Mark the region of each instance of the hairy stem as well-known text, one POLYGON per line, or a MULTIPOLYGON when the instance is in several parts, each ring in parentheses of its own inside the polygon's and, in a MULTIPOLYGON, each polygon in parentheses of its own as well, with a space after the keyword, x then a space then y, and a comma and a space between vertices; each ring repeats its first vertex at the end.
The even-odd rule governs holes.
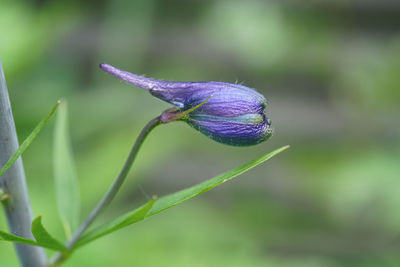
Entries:
MULTIPOLYGON (((33 219, 32 210, 30 205, 24 170, 21 157, 0 177, 1 198, 9 227, 11 233, 29 239, 33 239, 31 231, 31 222, 33 219)), ((0 168, 4 165, 18 148, 19 145, 7 89, 1 62, 0 60, 0 168)), ((41 267, 45 266, 47 259, 45 254, 43 248, 22 244, 14 243, 15 248, 21 264, 23 266, 41 267)))
MULTIPOLYGON (((161 117, 157 117, 152 120, 143 128, 136 141, 121 171, 111 187, 107 193, 103 198, 92 211, 88 217, 81 225, 78 229, 73 235, 70 240, 67 241, 66 246, 70 251, 73 247, 85 231, 91 224, 100 213, 106 208, 113 199, 117 193, 126 178, 131 167, 135 159, 140 148, 148 134, 157 126, 161 123, 160 118, 161 117)), ((57 253, 51 261, 50 265, 56 266, 60 263, 65 259, 65 255, 57 253)))

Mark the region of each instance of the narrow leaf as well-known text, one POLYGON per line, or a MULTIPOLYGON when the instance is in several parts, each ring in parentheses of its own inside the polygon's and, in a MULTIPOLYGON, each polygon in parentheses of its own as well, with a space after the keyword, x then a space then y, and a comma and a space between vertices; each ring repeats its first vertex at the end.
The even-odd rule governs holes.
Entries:
POLYGON ((164 210, 172 207, 183 202, 203 193, 208 191, 213 188, 234 178, 241 174, 266 161, 285 150, 289 148, 289 146, 285 146, 280 148, 261 157, 247 163, 232 170, 228 171, 202 183, 172 194, 165 196, 161 198, 156 201, 152 208, 146 216, 146 218, 154 215, 164 210))
POLYGON ((55 127, 54 146, 54 156, 53 160, 54 164, 54 178, 57 200, 58 210, 64 229, 67 238, 70 238, 72 231, 76 230, 79 222, 80 204, 79 187, 75 163, 72 151, 68 127, 68 111, 66 102, 64 100, 58 113, 55 127))
POLYGON ((142 220, 190 199, 232 179, 239 175, 264 162, 276 155, 289 148, 289 146, 284 146, 259 158, 258 158, 232 170, 226 172, 202 183, 172 194, 163 197, 157 200, 153 200, 132 211, 125 214, 113 221, 97 228, 89 232, 80 239, 74 248, 88 243, 100 237, 142 220))
POLYGON ((31 133, 23 142, 20 146, 14 153, 2 168, 0 171, 0 176, 2 176, 15 162, 31 144, 37 136, 39 133, 47 123, 57 108, 61 101, 57 101, 57 102, 51 110, 49 114, 41 121, 39 123, 36 127, 31 133))
POLYGON ((41 216, 36 217, 32 222, 32 226, 31 227, 32 233, 36 240, 38 245, 48 248, 53 249, 58 251, 67 252, 67 250, 65 246, 59 241, 52 237, 43 226, 41 220, 41 216))
POLYGON ((68 252, 66 248, 62 243, 51 236, 43 226, 41 222, 41 216, 40 216, 33 220, 31 228, 33 236, 35 237, 36 241, 11 234, 0 230, 0 240, 14 242, 31 245, 38 246, 66 253, 68 252))
POLYGON ((33 240, 28 239, 11 234, 0 230, 0 240, 8 241, 13 242, 21 243, 31 245, 36 245, 37 247, 37 243, 33 240))
POLYGON ((82 236, 78 242, 75 247, 81 246, 101 237, 115 231, 140 221, 144 219, 146 215, 153 205, 156 199, 154 198, 148 202, 135 210, 117 218, 117 219, 113 221, 103 225, 93 230, 82 236))

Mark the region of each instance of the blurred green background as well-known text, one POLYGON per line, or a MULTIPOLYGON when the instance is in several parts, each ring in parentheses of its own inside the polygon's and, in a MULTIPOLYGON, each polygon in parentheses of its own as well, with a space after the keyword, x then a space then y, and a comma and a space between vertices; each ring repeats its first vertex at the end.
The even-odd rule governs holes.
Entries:
MULTIPOLYGON (((172 123, 156 129, 147 140, 122 191, 100 221, 104 221, 146 202, 146 195, 164 195, 205 180, 283 145, 290 144, 291 149, 237 179, 201 196, 138 224, 101 239, 78 251, 64 266, 400 266, 400 138, 399 116, 400 108, 400 2, 393 0, 225 1, 101 0, 95 1, 1 0, 0 5, 0 55, 4 68, 20 141, 24 139, 58 99, 63 98, 69 102, 72 142, 76 157, 83 204, 82 218, 90 211, 117 174, 139 131, 147 122, 169 106, 140 89, 121 82, 100 70, 97 64, 105 62, 138 74, 168 80, 239 82, 262 91, 269 101, 268 114, 272 120, 275 135, 268 141, 255 147, 240 148, 221 145, 207 138, 183 123, 172 123)), ((57 214, 52 176, 52 146, 54 118, 23 156, 34 214, 43 214, 44 223, 58 238, 64 238, 57 214)), ((0 266, 18 266, 12 244, 0 242, 0 266)), ((0 228, 7 229, 4 214, 0 212, 0 228)))

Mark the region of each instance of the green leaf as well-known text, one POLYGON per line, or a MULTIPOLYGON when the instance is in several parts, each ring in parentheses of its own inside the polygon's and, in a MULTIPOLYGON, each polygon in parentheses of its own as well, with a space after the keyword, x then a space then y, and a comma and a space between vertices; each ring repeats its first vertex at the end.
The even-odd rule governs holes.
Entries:
POLYGON ((11 234, 0 230, 0 240, 8 241, 13 242, 21 243, 25 244, 34 245, 38 246, 38 244, 33 240, 28 239, 11 234))
POLYGON ((36 127, 31 133, 23 142, 18 149, 14 153, 2 168, 0 171, 0 176, 2 176, 15 162, 31 144, 37 136, 39 133, 47 123, 57 108, 61 101, 57 101, 57 102, 51 110, 49 114, 41 121, 39 123, 36 127))
POLYGON ((54 155, 53 159, 54 165, 54 178, 57 200, 58 210, 63 226, 67 238, 70 238, 72 231, 76 230, 79 222, 80 205, 79 186, 75 163, 72 151, 68 127, 68 111, 66 102, 64 100, 58 113, 55 127, 54 146, 54 155))
POLYGON ((199 184, 183 190, 163 197, 157 200, 154 204, 152 208, 146 216, 146 218, 154 215, 162 211, 172 207, 192 198, 203 193, 208 191, 213 188, 226 182, 251 169, 256 166, 268 160, 274 156, 289 148, 289 146, 284 146, 274 151, 264 155, 256 159, 234 169, 226 172, 206 181, 199 184))
POLYGON ((74 248, 81 246, 101 237, 122 228, 140 221, 144 219, 146 215, 153 205, 157 198, 154 198, 148 202, 135 210, 117 218, 118 219, 114 220, 95 229, 82 236, 77 243, 74 248))
POLYGON ((202 183, 172 194, 168 195, 156 200, 154 199, 135 210, 127 213, 112 221, 89 232, 81 237, 74 248, 88 243, 98 238, 110 233, 154 215, 203 193, 213 188, 234 178, 239 175, 264 162, 276 155, 289 148, 289 146, 285 146, 274 151, 234 169, 226 172, 202 183))
POLYGON ((66 247, 59 241, 54 238, 46 231, 41 222, 41 215, 32 221, 32 225, 31 227, 33 235, 37 241, 17 236, 0 230, 0 240, 21 243, 31 245, 38 246, 66 253, 68 252, 66 247))
POLYGON ((52 237, 43 226, 41 220, 41 216, 39 216, 33 220, 32 223, 31 229, 32 233, 36 240, 38 245, 48 248, 64 252, 68 252, 65 246, 59 241, 52 237))

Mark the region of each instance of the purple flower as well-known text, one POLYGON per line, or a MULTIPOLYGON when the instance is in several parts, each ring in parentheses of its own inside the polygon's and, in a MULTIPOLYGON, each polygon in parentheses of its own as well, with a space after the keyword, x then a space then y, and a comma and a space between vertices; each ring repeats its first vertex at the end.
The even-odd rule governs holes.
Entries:
POLYGON ((242 85, 220 82, 174 82, 157 80, 137 75, 114 67, 104 63, 99 65, 103 70, 125 81, 148 91, 154 96, 174 105, 179 108, 179 112, 170 110, 164 113, 164 121, 179 114, 185 115, 175 117, 185 121, 191 126, 216 141, 226 144, 240 146, 254 145, 266 140, 270 137, 272 132, 270 128, 271 122, 265 115, 266 101, 265 97, 255 90, 242 85))

